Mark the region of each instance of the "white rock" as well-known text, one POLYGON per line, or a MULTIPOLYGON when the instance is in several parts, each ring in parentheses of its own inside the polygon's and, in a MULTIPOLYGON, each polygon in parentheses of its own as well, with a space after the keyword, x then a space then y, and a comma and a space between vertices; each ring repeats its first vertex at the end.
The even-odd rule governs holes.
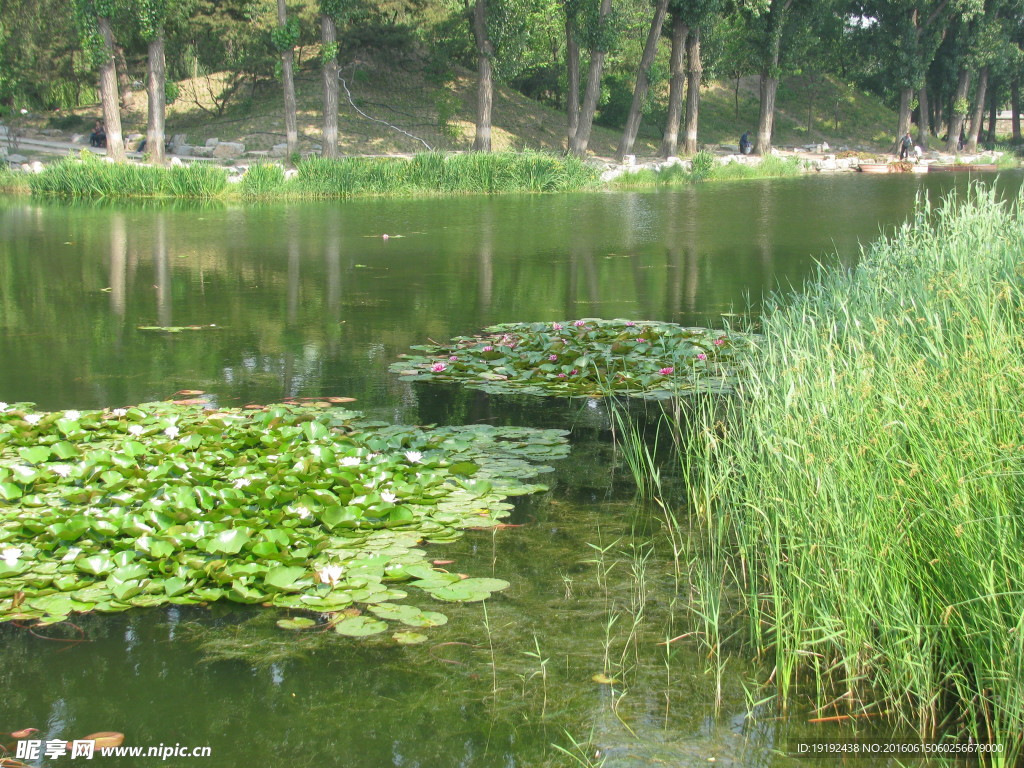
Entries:
POLYGON ((298 169, 287 169, 284 174, 285 179, 289 179, 293 178, 298 175, 298 169))
POLYGON ((42 163, 38 160, 31 163, 30 168, 33 173, 42 173, 44 167, 42 163))
POLYGON ((206 140, 205 146, 213 148, 217 146, 221 141, 217 138, 211 138, 206 140))
POLYGON ((7 157, 8 163, 17 163, 19 164, 28 162, 28 158, 22 155, 18 154, 11 154, 7 157))
POLYGON ((184 157, 192 156, 195 148, 190 145, 186 144, 179 144, 174 148, 172 150, 173 153, 179 156, 184 157))
POLYGON ((622 160, 622 164, 626 166, 632 166, 636 165, 636 155, 624 155, 622 160))
POLYGON ((282 144, 276 144, 271 148, 270 153, 270 157, 285 157, 287 154, 287 144, 286 143, 282 144))
POLYGON ((178 155, 170 158, 170 166, 184 166, 184 164, 178 155))
POLYGON ((196 146, 191 148, 191 155, 197 157, 213 157, 213 154, 216 148, 208 146, 196 146))

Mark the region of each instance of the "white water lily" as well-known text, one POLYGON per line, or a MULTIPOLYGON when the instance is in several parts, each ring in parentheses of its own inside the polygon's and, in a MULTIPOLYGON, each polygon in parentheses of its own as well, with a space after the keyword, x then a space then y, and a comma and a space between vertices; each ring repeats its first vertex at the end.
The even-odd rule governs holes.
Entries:
POLYGON ((74 468, 72 466, 64 464, 57 465, 53 465, 51 468, 54 473, 63 478, 69 477, 72 472, 74 468))
POLYGON ((30 424, 35 424, 42 420, 43 417, 42 414, 28 414, 23 417, 25 421, 30 424))
POLYGON ((404 454, 407 460, 411 463, 417 463, 421 461, 423 457, 422 453, 418 451, 409 451, 404 454))
POLYGON ((397 495, 389 491, 383 491, 380 495, 382 500, 388 503, 393 503, 398 499, 397 495))
POLYGON ((248 478, 242 477, 235 480, 233 484, 233 488, 239 489, 247 486, 251 484, 251 480, 248 478))
POLYGON ((306 506, 300 506, 293 508, 294 513, 301 519, 305 519, 310 517, 312 513, 306 506))
POLYGON ((21 554, 21 550, 14 547, 9 547, 0 551, 0 559, 1 557, 7 566, 12 567, 16 564, 21 554))
POLYGON ((344 571, 343 566, 337 564, 324 566, 315 572, 317 580, 321 583, 335 586, 340 579, 344 571))
POLYGON ((9 407, 9 404, 5 402, 0 402, 0 413, 7 411, 9 407))
POLYGON ((82 414, 76 410, 69 410, 64 412, 64 418, 70 421, 76 421, 80 419, 82 414))
POLYGON ((164 434, 168 437, 172 439, 176 437, 180 434, 180 430, 176 425, 171 425, 164 429, 164 434))
POLYGON ((127 409, 121 408, 116 408, 111 411, 112 416, 120 417, 124 417, 127 413, 127 409))
POLYGON ((340 462, 342 466, 357 466, 361 463, 359 458, 355 456, 345 456, 340 462))
POLYGON ((128 431, 131 435, 138 436, 144 433, 145 429, 142 425, 134 424, 128 427, 128 431))

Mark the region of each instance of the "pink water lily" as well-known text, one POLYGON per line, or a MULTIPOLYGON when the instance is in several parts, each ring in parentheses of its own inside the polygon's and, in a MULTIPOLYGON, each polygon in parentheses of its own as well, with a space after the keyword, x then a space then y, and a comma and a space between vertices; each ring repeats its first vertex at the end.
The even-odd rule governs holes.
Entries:
POLYGON ((439 363, 434 363, 431 367, 431 372, 441 372, 446 371, 447 367, 445 363, 437 362, 439 363))
POLYGON ((576 320, 573 324, 574 326, 579 327, 585 326, 585 321, 581 320, 576 320))
POLYGON ((493 351, 493 346, 487 345, 489 346, 484 346, 482 350, 484 352, 489 352, 493 351))
POLYGON ((718 338, 713 341, 714 346, 723 346, 725 343, 725 339, 723 338, 718 338))
POLYGON ((564 373, 560 373, 556 376, 559 378, 566 378, 566 374, 563 372, 564 373))
POLYGON ((558 360, 558 358, 556 354, 553 354, 549 355, 548 360, 553 362, 558 360))
POLYGON ((556 322, 557 323, 552 323, 552 329, 557 331, 563 329, 562 325, 556 322))
POLYGON ((667 376, 674 373, 674 367, 665 367, 660 369, 659 370, 659 374, 667 376))
POLYGON ((648 343, 646 339, 642 337, 636 337, 636 342, 641 344, 646 343, 648 343))
POLYGON ((704 352, 700 353, 696 356, 697 359, 703 361, 707 360, 707 356, 704 352))

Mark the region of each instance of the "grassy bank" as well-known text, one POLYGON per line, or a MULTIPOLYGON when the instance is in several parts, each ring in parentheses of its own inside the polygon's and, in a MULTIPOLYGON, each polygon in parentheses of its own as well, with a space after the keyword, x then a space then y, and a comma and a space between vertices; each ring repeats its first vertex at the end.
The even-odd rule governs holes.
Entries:
POLYGON ((656 186, 671 186, 706 181, 746 180, 755 179, 792 177, 802 175, 806 170, 804 163, 796 157, 778 157, 770 154, 757 164, 749 164, 736 162, 723 164, 713 154, 701 151, 693 157, 689 169, 677 165, 666 168, 659 172, 650 169, 646 169, 620 176, 610 183, 613 188, 621 189, 642 188, 656 186))
POLYGON ((82 198, 302 199, 380 196, 448 195, 466 193, 550 192, 575 190, 598 185, 598 171, 573 157, 562 157, 540 152, 447 155, 427 152, 410 158, 347 158, 336 160, 310 158, 298 164, 295 175, 288 175, 276 164, 253 165, 237 183, 230 183, 227 169, 201 164, 160 168, 128 163, 110 164, 88 155, 62 160, 27 178, 33 195, 82 198))
MULTIPOLYGON (((899 722, 925 735, 992 743, 1005 750, 988 762, 1013 766, 1024 746, 1024 382, 1024 222, 1017 210, 996 201, 994 193, 976 187, 966 199, 946 201, 931 210, 925 204, 897 234, 876 244, 851 271, 822 268, 802 293, 778 297, 762 316, 765 339, 741 395, 730 403, 679 406, 688 417, 675 422, 691 509, 707 547, 699 604, 720 606, 738 593, 749 619, 747 637, 766 663, 783 704, 798 691, 809 691, 824 715, 860 716, 879 726, 899 722)), ((723 629, 714 612, 704 611, 704 637, 718 637, 723 629)))

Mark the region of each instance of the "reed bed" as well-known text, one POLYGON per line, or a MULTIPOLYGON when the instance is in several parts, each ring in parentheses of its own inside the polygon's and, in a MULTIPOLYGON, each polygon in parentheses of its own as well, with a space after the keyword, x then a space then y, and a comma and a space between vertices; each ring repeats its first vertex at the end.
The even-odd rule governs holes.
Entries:
MULTIPOLYGON (((679 418, 667 418, 679 446, 692 519, 703 532, 704 556, 714 571, 693 585, 712 602, 729 593, 740 595, 748 621, 748 640, 765 661, 783 707, 799 692, 810 691, 824 714, 869 717, 872 723, 915 729, 922 737, 989 744, 1003 751, 981 756, 988 765, 1015 765, 1024 754, 1024 283, 1024 226, 1019 207, 997 201, 995 191, 976 186, 963 198, 950 197, 934 207, 920 200, 915 216, 894 235, 875 244, 851 271, 822 267, 801 293, 774 297, 762 317, 764 341, 737 398, 676 404, 679 418)), ((705 637, 717 631, 720 618, 706 618, 705 637)))
POLYGON ((806 171, 803 162, 797 158, 791 157, 786 158, 771 156, 766 157, 755 166, 737 162, 721 164, 714 155, 706 152, 698 152, 691 160, 691 164, 688 170, 678 165, 667 167, 660 171, 645 169, 620 176, 610 183, 615 188, 638 188, 656 186, 673 186, 708 181, 720 181, 794 177, 801 175, 806 171))
POLYGON ((289 179, 279 165, 253 164, 237 184, 230 184, 225 168, 200 164, 161 168, 129 163, 111 164, 87 155, 55 162, 27 180, 33 194, 77 198, 187 198, 300 199, 381 196, 570 191, 598 185, 598 171, 575 158, 535 152, 520 153, 424 154, 410 158, 345 158, 336 160, 313 157, 299 163, 296 174, 289 179))

